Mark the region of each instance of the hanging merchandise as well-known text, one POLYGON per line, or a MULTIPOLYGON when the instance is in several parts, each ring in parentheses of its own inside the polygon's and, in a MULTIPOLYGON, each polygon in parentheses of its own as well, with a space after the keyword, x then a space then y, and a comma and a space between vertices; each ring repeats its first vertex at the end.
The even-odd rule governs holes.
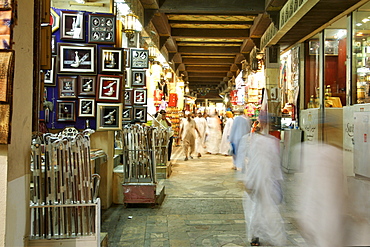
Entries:
POLYGON ((238 90, 232 90, 230 93, 230 101, 232 104, 233 105, 237 105, 238 97, 238 90))
POLYGON ((171 107, 175 107, 177 106, 178 96, 176 93, 170 93, 169 98, 168 106, 171 107))

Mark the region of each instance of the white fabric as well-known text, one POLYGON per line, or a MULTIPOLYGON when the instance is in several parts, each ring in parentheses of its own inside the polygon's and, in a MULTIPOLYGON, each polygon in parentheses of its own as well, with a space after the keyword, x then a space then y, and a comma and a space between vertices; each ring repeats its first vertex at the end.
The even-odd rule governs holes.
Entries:
POLYGON ((303 171, 297 193, 300 197, 297 208, 300 221, 299 222, 307 237, 310 245, 319 247, 344 246, 343 237, 349 238, 345 233, 344 214, 345 216, 345 199, 343 167, 342 165, 343 157, 343 151, 331 145, 314 142, 311 144, 306 143, 302 144, 302 160, 294 160, 303 164, 303 171))
POLYGON ((196 125, 200 135, 196 135, 196 139, 195 150, 196 154, 200 153, 201 154, 205 153, 205 147, 204 149, 205 143, 205 136, 207 128, 207 122, 205 118, 201 117, 195 117, 194 120, 196 123, 196 125))
POLYGON ((207 129, 206 146, 207 152, 211 153, 212 154, 217 154, 219 151, 220 144, 222 132, 221 131, 221 127, 219 118, 216 116, 212 117, 207 118, 207 129))
POLYGON ((219 153, 223 154, 224 155, 228 155, 228 151, 230 146, 229 137, 231 129, 233 122, 233 118, 227 118, 225 126, 223 132, 220 147, 219 153))
POLYGON ((282 191, 280 185, 283 179, 280 163, 280 140, 270 135, 264 135, 256 133, 250 133, 250 142, 247 143, 247 156, 248 162, 243 170, 243 181, 247 189, 250 189, 251 193, 245 193, 245 197, 243 203, 247 227, 247 232, 248 238, 259 237, 262 244, 267 245, 271 244, 279 246, 284 246, 286 242, 286 237, 282 218, 280 214, 278 205, 282 200, 282 191))
POLYGON ((234 152, 233 159, 234 165, 238 168, 242 168, 242 164, 238 163, 238 152, 240 139, 245 135, 249 133, 250 133, 251 127, 251 122, 249 118, 243 114, 243 115, 235 117, 233 122, 229 137, 229 141, 233 144, 234 148, 234 152))

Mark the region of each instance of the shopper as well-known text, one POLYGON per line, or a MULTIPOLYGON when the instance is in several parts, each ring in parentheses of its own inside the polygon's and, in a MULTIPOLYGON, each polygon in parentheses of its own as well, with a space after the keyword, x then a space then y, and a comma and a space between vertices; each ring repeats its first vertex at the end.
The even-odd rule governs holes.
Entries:
POLYGON ((286 242, 286 237, 283 222, 279 210, 279 204, 283 201, 283 196, 281 188, 281 184, 283 177, 281 169, 280 148, 280 141, 275 137, 268 134, 263 134, 263 129, 266 125, 266 121, 260 121, 259 129, 254 133, 249 133, 249 140, 247 143, 247 159, 248 161, 243 170, 243 180, 246 190, 243 204, 247 229, 248 237, 252 246, 259 246, 261 241, 265 245, 271 245, 284 246, 286 242))
POLYGON ((219 153, 220 153, 226 156, 229 155, 229 151, 230 147, 229 137, 231 129, 233 122, 233 114, 231 111, 227 111, 225 114, 226 117, 225 126, 223 130, 222 138, 221 140, 220 149, 219 153))
POLYGON ((169 162, 171 158, 173 141, 174 137, 173 138, 174 133, 171 127, 172 125, 171 121, 166 117, 166 112, 165 110, 161 110, 157 116, 156 119, 158 121, 155 121, 155 126, 162 125, 162 127, 168 130, 169 131, 169 135, 168 152, 168 160, 169 162))
POLYGON ((232 126, 229 137, 229 140, 233 148, 233 169, 237 169, 242 167, 243 163, 243 159, 242 158, 238 158, 239 145, 240 139, 251 131, 251 122, 244 109, 240 109, 239 111, 240 115, 234 118, 232 126))
POLYGON ((185 161, 187 161, 189 157, 193 159, 192 155, 195 149, 195 144, 196 136, 195 131, 200 135, 199 131, 197 128, 195 121, 192 119, 191 114, 188 114, 186 119, 181 126, 180 131, 180 136, 183 142, 183 148, 185 156, 185 161))
POLYGON ((208 155, 209 154, 215 154, 219 153, 219 149, 221 140, 222 133, 221 130, 220 120, 217 114, 213 113, 207 120, 206 147, 208 155))
POLYGON ((196 123, 197 127, 199 131, 199 134, 196 139, 195 150, 197 154, 198 158, 200 158, 205 151, 205 136, 207 128, 207 122, 205 118, 203 117, 202 113, 198 113, 194 120, 196 123))

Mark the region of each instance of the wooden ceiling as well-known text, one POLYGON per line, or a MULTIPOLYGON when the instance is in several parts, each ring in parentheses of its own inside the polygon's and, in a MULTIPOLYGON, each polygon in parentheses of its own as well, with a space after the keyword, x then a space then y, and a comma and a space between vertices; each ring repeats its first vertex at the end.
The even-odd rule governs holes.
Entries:
MULTIPOLYGON (((260 38, 272 21, 277 25, 279 11, 288 0, 153 0, 140 0, 144 7, 146 23, 152 22, 160 38, 160 49, 167 49, 172 66, 178 75, 183 75, 184 80, 189 82, 190 89, 195 91, 199 88, 207 87, 213 90, 217 89, 228 82, 231 78, 236 76, 241 67, 241 61, 245 60, 249 61, 249 55, 254 46, 260 47, 260 38)), ((281 40, 283 46, 286 47, 293 44, 337 15, 360 0, 320 0, 314 11, 310 11, 306 20, 300 21, 281 40)))

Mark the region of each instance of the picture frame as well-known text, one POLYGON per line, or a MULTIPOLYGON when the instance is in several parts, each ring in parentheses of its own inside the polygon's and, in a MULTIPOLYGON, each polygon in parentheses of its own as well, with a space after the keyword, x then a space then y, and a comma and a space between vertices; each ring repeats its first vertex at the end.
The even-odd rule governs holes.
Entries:
POLYGON ((64 98, 76 98, 77 86, 77 76, 58 76, 58 84, 59 94, 59 98, 63 99, 64 98))
POLYGON ((50 22, 52 29, 52 33, 53 33, 59 29, 60 27, 60 17, 55 11, 52 7, 50 10, 50 22))
POLYGON ((96 63, 96 44, 87 44, 65 43, 58 43, 59 67, 59 73, 67 73, 90 74, 97 74, 96 63))
POLYGON ((131 122, 133 119, 133 107, 131 106, 125 106, 123 107, 122 116, 122 121, 125 122, 131 122))
POLYGON ((51 69, 52 48, 51 46, 52 38, 51 26, 47 25, 49 26, 41 26, 40 33, 41 37, 40 38, 41 47, 43 47, 43 49, 41 49, 40 57, 39 62, 40 60, 40 68, 44 70, 49 69, 51 69))
POLYGON ((136 70, 132 69, 131 72, 131 86, 134 87, 145 87, 146 85, 146 71, 144 70, 136 70))
POLYGON ((56 56, 52 56, 51 61, 51 69, 49 70, 45 70, 44 79, 44 86, 56 86, 55 73, 56 60, 56 56))
POLYGON ((0 144, 8 144, 10 143, 11 131, 11 125, 10 127, 11 121, 11 115, 12 113, 10 104, 0 104, 0 115, 2 116, 0 119, 0 144))
POLYGON ((133 120, 138 120, 142 123, 146 123, 147 121, 147 107, 143 106, 134 106, 133 109, 133 120))
POLYGON ((81 117, 95 117, 95 98, 79 98, 79 109, 78 116, 81 117))
POLYGON ((124 72, 125 88, 131 88, 131 70, 129 69, 125 69, 124 72))
POLYGON ((112 130, 121 130, 122 128, 122 107, 123 107, 122 103, 97 103, 97 114, 96 129, 97 131, 112 130))
POLYGON ((2 50, 1 48, 0 53, 0 69, 1 67, 0 74, 0 102, 10 102, 12 98, 13 92, 13 78, 14 70, 15 54, 14 50, 2 50))
POLYGON ((125 106, 132 106, 133 104, 133 89, 125 89, 123 93, 124 103, 125 106))
POLYGON ((75 106, 75 101, 61 100, 57 100, 57 121, 61 122, 74 121, 72 122, 76 121, 75 106))
POLYGON ((122 48, 110 48, 102 47, 104 48, 100 48, 100 71, 103 73, 115 73, 122 74, 124 70, 124 52, 122 48))
POLYGON ((138 104, 139 105, 146 105, 147 103, 147 90, 142 88, 140 89, 133 89, 133 101, 134 105, 138 104))
POLYGON ((2 41, 0 44, 0 49, 12 49, 13 42, 12 32, 15 19, 13 15, 13 11, 11 10, 4 10, 0 11, 0 20, 2 24, 0 31, 0 36, 2 41))
POLYGON ((114 15, 110 14, 89 14, 88 17, 88 43, 107 44, 115 44, 116 38, 116 32, 115 34, 116 26, 116 18, 114 15))
POLYGON ((117 102, 120 100, 121 90, 121 86, 122 76, 112 75, 98 75, 98 90, 97 101, 112 102, 117 102))
POLYGON ((124 48, 124 54, 125 66, 126 70, 128 68, 130 68, 130 49, 128 48, 124 48))
POLYGON ((52 55, 56 55, 57 53, 57 48, 56 35, 52 35, 51 38, 51 51, 52 55))
POLYGON ((71 11, 61 11, 60 14, 61 18, 60 31, 60 39, 63 40, 73 40, 84 41, 85 39, 85 19, 84 14, 83 12, 71 11))
POLYGON ((92 96, 96 97, 96 76, 79 76, 78 79, 78 95, 81 96, 92 96))
POLYGON ((149 65, 149 50, 139 49, 130 49, 130 55, 131 65, 131 69, 148 69, 149 65))

